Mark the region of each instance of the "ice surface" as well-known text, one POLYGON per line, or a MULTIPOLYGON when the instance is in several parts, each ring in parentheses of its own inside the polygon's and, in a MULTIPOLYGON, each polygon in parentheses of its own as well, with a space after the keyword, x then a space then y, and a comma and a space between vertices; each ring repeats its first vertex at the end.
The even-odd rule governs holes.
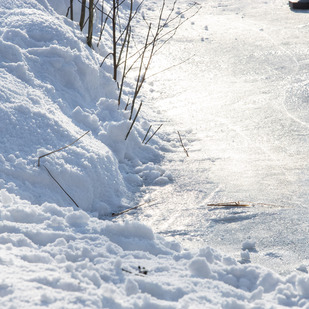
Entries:
POLYGON ((162 138, 174 151, 167 151, 163 167, 172 171, 175 182, 153 193, 152 198, 165 197, 156 211, 145 209, 144 215, 137 216, 141 220, 155 227, 155 231, 176 238, 191 248, 215 243, 220 249, 238 259, 243 243, 248 240, 256 242, 256 250, 250 254, 252 262, 257 262, 282 273, 288 273, 295 270, 302 264, 308 265, 307 219, 308 215, 308 158, 309 154, 308 131, 309 118, 307 101, 308 87, 307 42, 305 38, 308 28, 307 13, 294 13, 284 1, 245 1, 204 2, 200 14, 187 24, 160 53, 150 75, 187 59, 187 61, 159 75, 155 75, 149 80, 147 97, 157 107, 152 110, 152 117, 159 123, 164 123, 166 135, 162 138), (251 206, 246 208, 208 207, 208 203, 233 202, 249 202, 251 206), (182 138, 190 157, 185 156, 177 132, 181 133, 182 138))

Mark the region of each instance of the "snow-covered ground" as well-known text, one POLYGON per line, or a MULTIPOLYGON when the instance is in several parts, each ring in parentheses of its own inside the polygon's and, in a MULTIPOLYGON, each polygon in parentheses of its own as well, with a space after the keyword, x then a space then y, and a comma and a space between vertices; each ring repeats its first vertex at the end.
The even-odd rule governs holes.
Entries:
MULTIPOLYGON (((207 209, 206 203, 234 197, 255 199, 258 191, 264 192, 282 177, 280 173, 276 181, 271 178, 259 190, 256 168, 263 158, 268 158, 261 173, 284 171, 293 179, 307 163, 300 160, 306 155, 307 118, 301 110, 306 104, 301 100, 297 101, 299 114, 291 110, 292 88, 303 100, 301 84, 305 86, 305 44, 295 40, 279 41, 281 17, 277 16, 278 27, 275 36, 279 49, 265 56, 265 37, 254 47, 251 33, 243 38, 242 28, 256 29, 252 23, 269 15, 263 13, 266 3, 257 1, 251 11, 249 2, 226 1, 219 5, 211 2, 203 3, 201 13, 188 23, 169 52, 175 62, 192 55, 192 48, 196 56, 183 66, 148 81, 143 96, 150 102, 126 142, 124 138, 130 125, 129 114, 117 106, 117 88, 107 68, 100 68, 104 48, 94 51, 87 47, 85 35, 80 32, 77 24, 64 17, 69 1, 61 0, 0 1, 0 145, 0 307, 5 308, 275 308, 282 306, 309 307, 309 278, 306 272, 306 260, 298 265, 300 270, 283 276, 251 262, 260 250, 259 237, 275 230, 282 231, 273 242, 285 252, 291 252, 290 240, 294 239, 299 251, 300 238, 283 235, 296 221, 301 231, 305 231, 305 183, 296 178, 294 199, 288 204, 286 198, 264 193, 265 202, 279 202, 295 208, 228 210, 207 209), (268 112, 270 123, 274 121, 273 111, 279 109, 291 118, 291 127, 301 148, 298 157, 286 161, 271 148, 271 143, 263 145, 254 131, 244 132, 245 124, 260 123, 267 111, 260 108, 259 102, 267 103, 269 96, 276 102, 268 112), (300 58, 285 56, 287 61, 283 64, 279 60, 278 77, 269 80, 274 87, 267 88, 258 72, 253 73, 251 65, 260 70, 264 61, 246 63, 240 52, 247 52, 248 48, 267 57, 269 73, 273 71, 271 55, 289 50, 291 41, 300 58), (148 145, 141 144, 150 123, 165 121, 162 129, 148 145), (224 236, 239 240, 238 257, 233 257, 236 241, 231 242, 231 254, 227 255, 213 248, 222 247, 224 236), (112 218, 111 214, 148 201, 149 207, 141 207, 135 214, 139 219, 134 221, 134 214, 112 218), (199 247, 186 249, 173 237, 182 234, 198 241, 199 247), (185 159, 174 131, 180 130, 191 157, 185 159), (243 138, 247 133, 254 144, 268 150, 257 153, 255 147, 245 151, 243 138), (38 157, 73 142, 87 131, 91 131, 71 146, 41 159, 38 167, 38 157), (238 164, 243 163, 243 183, 237 178, 242 166, 229 166, 231 157, 238 164), (245 196, 244 185, 248 180, 255 188, 245 196), (252 107, 244 114, 245 91, 252 107), (230 30, 237 26, 237 37, 231 38, 230 30), (70 194, 72 200, 64 193, 54 179, 70 194), (241 64, 248 70, 248 75, 242 75, 241 64), (257 120, 250 119, 255 107, 257 120), (287 88, 290 76, 294 87, 287 88), (227 175, 232 175, 234 181, 226 181, 227 175), (209 143, 209 139, 213 141, 221 140, 221 144, 209 143), (296 119, 301 128, 292 126, 296 119), (222 45, 223 41, 240 43, 222 45), (247 25, 240 22, 250 17, 247 25), (247 233, 257 227, 256 234, 247 233), (191 103, 201 102, 199 107, 191 103)), ((302 23, 293 18, 290 28, 305 32, 307 25, 302 14, 302 23)), ((272 8, 291 16, 282 1, 272 2, 272 8)), ((272 128, 266 125, 261 127, 265 141, 272 138, 272 128)), ((159 2, 146 3, 145 13, 151 14, 159 2)), ((292 139, 282 139, 282 146, 294 145, 292 139)), ((165 50, 159 60, 164 68, 167 54, 165 50)), ((303 238, 304 253, 308 249, 304 233, 303 238)), ((275 256, 277 250, 271 246, 270 253, 275 256)), ((285 137, 283 129, 275 135, 285 137)), ((283 192, 279 187, 273 186, 275 192, 283 192)), ((158 63, 153 70, 161 70, 158 63)), ((286 119, 281 115, 279 122, 286 119)))

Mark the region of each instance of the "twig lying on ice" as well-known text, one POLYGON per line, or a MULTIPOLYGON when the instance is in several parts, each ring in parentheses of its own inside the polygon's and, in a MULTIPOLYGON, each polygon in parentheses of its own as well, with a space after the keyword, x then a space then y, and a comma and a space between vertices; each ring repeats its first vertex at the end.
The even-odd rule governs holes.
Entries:
POLYGON ((289 206, 286 206, 274 204, 269 203, 253 202, 243 202, 237 201, 239 202, 233 202, 217 203, 207 204, 207 206, 211 206, 218 207, 216 206, 227 207, 246 207, 259 205, 263 206, 267 206, 284 208, 288 207, 289 209, 289 206))
POLYGON ((207 204, 207 206, 214 206, 231 207, 247 207, 251 205, 248 203, 244 203, 237 201, 239 202, 231 202, 219 203, 207 204))
POLYGON ((63 191, 71 200, 79 209, 79 207, 78 205, 74 200, 65 190, 55 178, 48 169, 44 164, 44 166, 50 176, 58 185, 63 191))
POLYGON ((77 139, 70 144, 65 146, 61 148, 48 153, 43 155, 38 158, 38 166, 40 166, 40 159, 44 157, 54 153, 62 150, 69 147, 79 140, 91 131, 88 131, 85 133, 77 139))
POLYGON ((188 158, 189 156, 188 152, 184 145, 181 137, 179 131, 177 131, 178 133, 181 145, 184 150, 184 151, 186 154, 188 158))
MULTIPOLYGON (((112 213, 112 216, 115 217, 121 215, 130 211, 136 209, 145 205, 149 203, 148 202, 144 202, 144 203, 138 205, 127 209, 118 213, 112 213)), ((149 204, 149 206, 152 205, 154 204, 149 204)))
POLYGON ((149 75, 147 79, 150 80, 148 79, 154 76, 162 73, 173 68, 181 65, 195 57, 197 55, 193 54, 195 55, 191 56, 188 58, 176 64, 170 66, 160 71, 153 74, 149 75))
POLYGON ((287 206, 275 204, 269 203, 253 202, 247 202, 253 205, 269 206, 274 207, 286 208, 290 208, 293 206, 287 206))

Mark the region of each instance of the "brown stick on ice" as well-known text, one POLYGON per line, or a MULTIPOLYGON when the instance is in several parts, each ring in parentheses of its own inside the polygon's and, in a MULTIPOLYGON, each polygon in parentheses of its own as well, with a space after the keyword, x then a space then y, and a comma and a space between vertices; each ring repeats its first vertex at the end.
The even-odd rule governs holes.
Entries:
MULTIPOLYGON (((112 215, 113 217, 121 215, 130 211, 136 209, 145 205, 149 203, 148 202, 144 202, 144 203, 138 205, 127 209, 118 213, 112 213, 112 215)), ((152 205, 154 204, 149 204, 149 206, 152 205)))
POLYGON ((178 133, 181 145, 183 147, 185 154, 186 152, 187 157, 189 157, 188 151, 187 150, 184 145, 181 137, 179 131, 177 131, 178 133))

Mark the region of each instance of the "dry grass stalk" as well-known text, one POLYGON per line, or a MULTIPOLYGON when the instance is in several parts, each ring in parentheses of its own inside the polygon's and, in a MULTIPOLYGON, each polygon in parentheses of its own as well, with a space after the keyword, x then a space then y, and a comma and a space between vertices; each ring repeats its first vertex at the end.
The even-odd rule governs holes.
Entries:
POLYGON ((164 124, 161 124, 157 129, 150 137, 145 143, 145 146, 152 138, 159 130, 162 126, 164 124))
POLYGON ((55 178, 48 169, 44 164, 44 166, 50 176, 58 185, 62 190, 71 200, 78 208, 80 208, 79 206, 74 200, 66 191, 61 185, 55 178))
POLYGON ((77 139, 70 144, 65 146, 61 148, 48 153, 43 155, 38 158, 38 166, 40 166, 40 159, 46 156, 53 154, 53 153, 58 152, 65 149, 69 147, 75 143, 91 131, 88 131, 85 133, 77 139))
POLYGON ((153 125, 150 125, 146 133, 142 142, 143 144, 144 142, 145 141, 152 126, 153 125))
POLYGON ((112 216, 115 217, 126 213, 132 210, 134 210, 138 208, 146 205, 147 203, 149 207, 150 206, 154 204, 149 204, 148 202, 144 202, 144 203, 138 205, 127 209, 118 213, 112 213, 112 216))
POLYGON ((207 206, 213 206, 218 207, 216 206, 227 207, 249 207, 250 205, 249 203, 245 203, 241 202, 237 201, 239 202, 231 202, 219 203, 207 204, 207 206))
POLYGON ((136 114, 129 129, 125 138, 126 141, 133 127, 139 113, 142 106, 142 102, 141 102, 138 109, 136 114))
POLYGON ((182 148, 183 148, 185 153, 186 153, 187 157, 189 157, 188 151, 187 150, 184 145, 180 134, 178 130, 177 133, 178 131, 178 134, 182 148))

